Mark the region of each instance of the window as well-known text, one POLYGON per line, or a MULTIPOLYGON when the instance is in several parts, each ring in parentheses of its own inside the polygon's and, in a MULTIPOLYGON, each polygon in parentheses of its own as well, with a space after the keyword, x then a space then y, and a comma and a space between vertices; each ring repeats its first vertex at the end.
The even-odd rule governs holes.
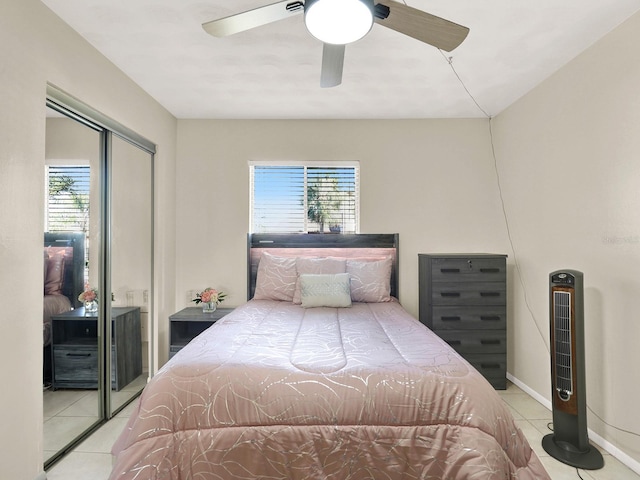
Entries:
POLYGON ((88 279, 89 244, 90 166, 55 166, 51 165, 46 167, 46 183, 48 190, 46 197, 45 220, 45 232, 76 232, 85 234, 85 279, 88 279))
POLYGON ((47 166, 47 180, 48 188, 45 231, 53 232, 60 231, 80 232, 88 234, 89 226, 89 202, 90 180, 90 166, 47 166))
POLYGON ((357 233, 359 228, 359 166, 353 162, 273 163, 252 162, 250 166, 251 186, 251 231, 255 233, 308 233, 312 232, 357 233))

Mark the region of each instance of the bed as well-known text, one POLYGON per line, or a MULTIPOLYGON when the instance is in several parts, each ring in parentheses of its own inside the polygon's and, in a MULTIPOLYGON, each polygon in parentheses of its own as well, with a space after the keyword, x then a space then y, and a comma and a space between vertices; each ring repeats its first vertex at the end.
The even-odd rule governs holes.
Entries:
POLYGON ((179 352, 151 379, 113 449, 114 465, 110 480, 141 479, 162 480, 211 479, 550 479, 504 403, 487 381, 451 348, 404 310, 398 300, 398 235, 323 235, 253 235, 248 238, 248 302, 218 321, 179 352))
POLYGON ((50 366, 51 322, 52 315, 59 314, 80 306, 81 304, 77 297, 83 290, 84 286, 85 246, 84 247, 85 237, 84 233, 64 232, 45 232, 44 239, 43 277, 44 281, 43 304, 43 331, 44 365, 43 376, 46 384, 50 380, 51 370, 50 366))

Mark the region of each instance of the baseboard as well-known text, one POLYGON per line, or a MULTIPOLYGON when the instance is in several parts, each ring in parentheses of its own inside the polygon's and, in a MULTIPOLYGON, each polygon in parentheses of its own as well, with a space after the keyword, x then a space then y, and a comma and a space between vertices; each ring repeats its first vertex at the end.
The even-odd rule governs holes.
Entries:
MULTIPOLYGON (((640 462, 631 457, 596 433, 589 428, 588 429, 588 436, 590 440, 636 473, 640 475, 640 462)), ((507 373, 507 379, 519 388, 551 411, 552 407, 551 401, 547 399, 535 391, 509 373, 507 373)))
POLYGON ((640 475, 640 462, 631 457, 590 429, 588 429, 588 434, 589 440, 596 444, 611 455, 617 459, 626 466, 636 473, 640 475))
POLYGON ((507 373, 507 379, 511 381, 515 385, 544 406, 551 411, 552 407, 551 401, 544 397, 534 390, 529 387, 525 384, 509 373, 507 373))

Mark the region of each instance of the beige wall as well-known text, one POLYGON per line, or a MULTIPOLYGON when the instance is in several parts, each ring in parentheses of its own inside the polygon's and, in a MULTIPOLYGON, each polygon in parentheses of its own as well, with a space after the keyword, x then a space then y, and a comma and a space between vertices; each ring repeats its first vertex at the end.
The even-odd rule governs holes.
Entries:
POLYGON ((504 226, 490 144, 487 120, 300 121, 214 121, 180 120, 178 129, 177 182, 177 306, 187 306, 189 291, 211 286, 229 292, 228 305, 237 305, 246 301, 246 237, 249 227, 249 160, 359 160, 361 175, 361 233, 400 233, 400 300, 410 312, 417 316, 417 253, 422 252, 489 252, 508 253, 504 226))
MULTIPOLYGON (((3 393, 0 397, 0 423, 3 433, 0 437, 0 479, 32 480, 42 472, 42 301, 39 292, 42 284, 42 238, 44 207, 45 112, 46 83, 50 82, 158 144, 156 187, 163 194, 158 196, 158 217, 156 223, 156 247, 161 261, 156 268, 158 279, 157 316, 166 316, 173 310, 174 274, 174 186, 176 121, 172 116, 55 16, 37 0, 3 1, 0 7, 0 103, 4 111, 0 121, 0 311, 0 336, 3 340, 0 358, 3 393)), ((166 333, 166 329, 160 332, 161 339, 166 333)))
POLYGON ((520 283, 513 282, 515 307, 509 339, 509 369, 512 374, 547 399, 551 398, 548 344, 548 274, 555 269, 572 268, 583 271, 585 280, 586 369, 589 428, 623 453, 640 472, 640 417, 636 409, 640 393, 638 369, 640 354, 637 344, 640 334, 640 59, 640 13, 630 19, 495 119, 496 147, 510 226, 531 312, 526 307, 520 283), (532 315, 542 331, 540 336, 532 321, 532 315), (633 436, 623 430, 637 432, 633 436))

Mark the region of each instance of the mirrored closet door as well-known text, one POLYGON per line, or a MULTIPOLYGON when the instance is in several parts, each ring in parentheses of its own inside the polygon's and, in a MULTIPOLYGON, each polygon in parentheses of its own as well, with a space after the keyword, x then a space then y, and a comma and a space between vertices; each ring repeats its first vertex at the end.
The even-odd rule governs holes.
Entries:
POLYGON ((149 314, 152 278, 153 229, 152 206, 153 193, 152 184, 152 155, 135 145, 116 135, 111 135, 110 184, 110 276, 112 296, 111 311, 112 322, 110 336, 112 353, 111 357, 112 387, 110 391, 109 409, 112 415, 135 396, 146 383, 149 373, 149 347, 150 341, 149 314))
POLYGON ((98 288, 100 279, 104 276, 100 261, 102 220, 100 204, 103 193, 102 171, 104 131, 97 126, 82 123, 51 108, 47 108, 45 154, 45 169, 44 280, 43 319, 43 400, 44 462, 53 459, 70 444, 100 423, 104 417, 101 406, 102 392, 99 376, 99 344, 101 320, 97 307, 100 297, 98 288))
POLYGON ((43 374, 44 416, 44 465, 46 469, 135 398, 149 379, 153 336, 153 161, 155 146, 135 133, 51 85, 47 90, 46 165, 45 266, 45 297, 56 295, 66 305, 48 313, 45 299, 43 374))

